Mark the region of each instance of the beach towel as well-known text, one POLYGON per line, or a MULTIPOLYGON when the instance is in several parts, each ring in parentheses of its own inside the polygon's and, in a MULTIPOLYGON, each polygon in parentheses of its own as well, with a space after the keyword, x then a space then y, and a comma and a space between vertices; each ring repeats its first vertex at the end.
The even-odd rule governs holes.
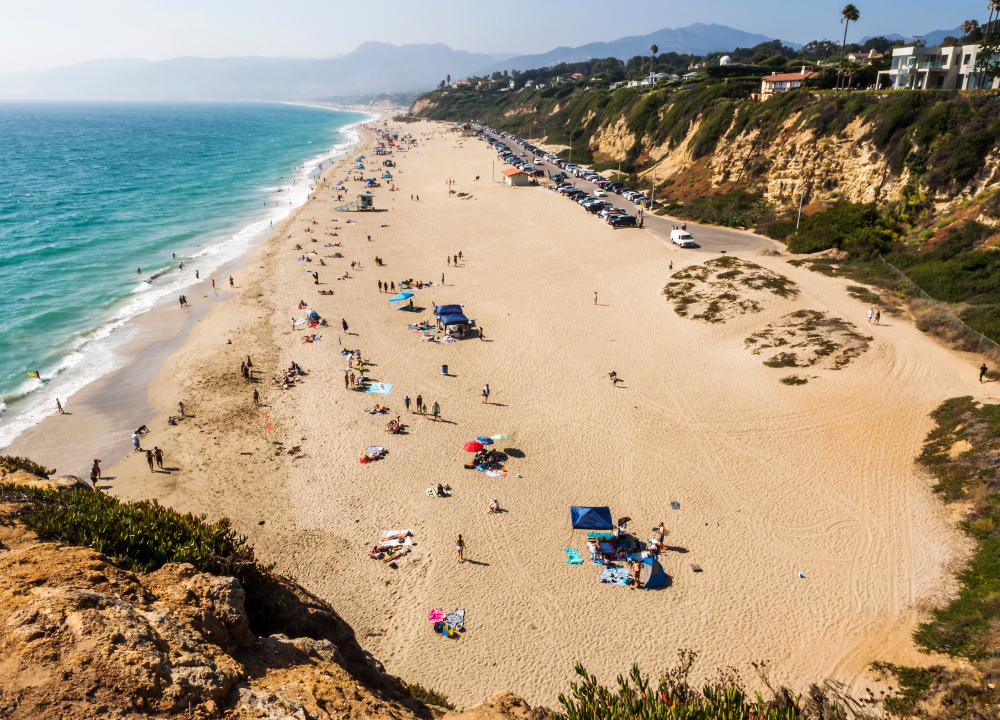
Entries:
POLYGON ((452 625, 455 629, 460 630, 464 629, 465 609, 456 609, 444 615, 443 622, 452 625))
POLYGON ((306 323, 306 318, 301 318, 295 321, 294 320, 294 325, 298 326, 306 323))
POLYGON ((373 382, 368 385, 366 392, 371 393, 388 394, 392 388, 392 384, 386 383, 375 383, 373 382))
POLYGON ((567 564, 578 565, 582 564, 583 561, 578 551, 574 548, 568 548, 563 550, 568 554, 567 564))
POLYGON ((609 538, 613 537, 613 532, 599 531, 588 532, 587 538, 609 538))
MULTIPOLYGON (((444 486, 443 491, 443 497, 451 497, 453 492, 450 486, 444 486)), ((426 489, 427 496, 436 496, 436 488, 431 487, 426 489)))
POLYGON ((629 569, 622 567, 608 566, 603 569, 600 576, 600 582, 605 583, 612 584, 625 587, 634 583, 629 574, 629 569))
POLYGON ((443 608, 436 608, 430 610, 427 618, 429 622, 436 622, 441 621, 444 617, 444 613, 443 608))

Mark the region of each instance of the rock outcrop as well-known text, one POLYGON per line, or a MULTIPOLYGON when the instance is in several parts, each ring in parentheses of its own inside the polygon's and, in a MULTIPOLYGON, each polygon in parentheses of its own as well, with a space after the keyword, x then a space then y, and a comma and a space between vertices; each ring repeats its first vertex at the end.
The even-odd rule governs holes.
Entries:
MULTIPOLYGON (((7 720, 173 717, 321 720, 409 720, 458 717, 474 720, 541 720, 551 713, 533 708, 507 692, 461 714, 423 704, 409 694, 405 683, 390 675, 357 644, 352 629, 327 604, 293 584, 281 585, 276 601, 283 609, 282 626, 294 635, 253 636, 242 587, 236 578, 201 573, 189 564, 169 564, 147 574, 131 573, 89 548, 41 540, 21 525, 0 522, 0 718, 7 720)), ((0 503, 0 518, 15 517, 18 505, 0 503)))

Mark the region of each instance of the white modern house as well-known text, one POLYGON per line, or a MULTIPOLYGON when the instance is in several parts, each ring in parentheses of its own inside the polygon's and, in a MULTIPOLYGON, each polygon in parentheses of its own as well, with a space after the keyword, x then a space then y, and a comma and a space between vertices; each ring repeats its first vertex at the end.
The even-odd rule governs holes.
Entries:
POLYGON ((964 90, 1000 87, 1000 79, 991 82, 982 71, 977 72, 975 67, 980 49, 979 44, 948 47, 911 47, 893 48, 891 69, 878 72, 877 85, 878 89, 930 89, 935 88, 964 90))

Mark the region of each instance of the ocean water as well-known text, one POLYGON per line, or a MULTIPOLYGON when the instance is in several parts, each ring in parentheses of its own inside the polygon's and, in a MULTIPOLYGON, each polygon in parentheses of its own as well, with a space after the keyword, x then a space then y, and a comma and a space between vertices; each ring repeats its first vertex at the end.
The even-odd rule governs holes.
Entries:
POLYGON ((215 269, 245 252, 277 220, 304 201, 317 166, 343 154, 357 138, 349 128, 370 116, 309 106, 259 103, 124 104, 73 104, 0 103, 0 449, 54 410, 56 397, 64 400, 79 388, 128 362, 115 348, 130 336, 129 320, 163 302, 174 302, 186 287, 210 276, 215 269), (41 380, 28 376, 38 370, 41 380))

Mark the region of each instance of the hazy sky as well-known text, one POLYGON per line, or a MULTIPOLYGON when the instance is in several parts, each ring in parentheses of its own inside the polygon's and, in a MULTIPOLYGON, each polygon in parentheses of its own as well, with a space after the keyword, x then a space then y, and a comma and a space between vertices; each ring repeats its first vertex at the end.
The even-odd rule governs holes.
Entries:
MULTIPOLYGON (((843 37, 838 13, 846 0, 710 0, 677 2, 637 0, 621 3, 604 0, 505 0, 496 3, 479 0, 376 0, 368 3, 351 0, 79 0, 0 0, 4 37, 0 47, 0 73, 47 68, 100 58, 131 57, 159 60, 183 55, 218 57, 243 55, 325 57, 348 53, 366 39, 395 43, 444 43, 455 49, 477 52, 541 53, 559 47, 647 34, 663 27, 679 27, 698 22, 714 23, 802 43, 815 39, 843 37)), ((862 15, 859 24, 851 27, 848 39, 897 32, 906 36, 951 28, 972 17, 985 21, 987 0, 854 0, 862 15)))

